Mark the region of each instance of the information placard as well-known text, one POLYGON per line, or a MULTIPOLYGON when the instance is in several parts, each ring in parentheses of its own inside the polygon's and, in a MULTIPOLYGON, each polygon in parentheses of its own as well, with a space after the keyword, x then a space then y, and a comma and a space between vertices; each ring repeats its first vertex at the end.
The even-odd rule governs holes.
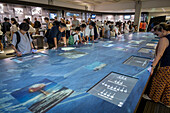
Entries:
POLYGON ((141 50, 140 48, 138 52, 143 53, 149 53, 154 54, 155 53, 155 49, 147 48, 141 48, 141 50))
POLYGON ((122 107, 126 100, 130 94, 131 92, 138 80, 137 78, 132 77, 125 75, 124 75, 117 73, 112 72, 109 74, 96 84, 91 88, 88 90, 88 94, 89 93, 100 98, 105 100, 116 105, 120 107, 122 107))
POLYGON ((125 64, 139 67, 146 68, 146 67, 150 61, 150 58, 146 58, 137 56, 132 56, 126 60, 123 64, 125 64))
POLYGON ((88 53, 81 52, 72 50, 73 51, 67 51, 63 53, 60 53, 59 56, 63 56, 67 58, 74 59, 87 55, 88 53))

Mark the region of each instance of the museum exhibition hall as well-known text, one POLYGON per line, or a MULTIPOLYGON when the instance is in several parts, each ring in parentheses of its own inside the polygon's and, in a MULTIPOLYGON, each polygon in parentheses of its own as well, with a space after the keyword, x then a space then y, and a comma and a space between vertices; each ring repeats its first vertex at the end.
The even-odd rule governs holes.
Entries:
POLYGON ((0 113, 170 113, 170 0, 0 0, 0 113))

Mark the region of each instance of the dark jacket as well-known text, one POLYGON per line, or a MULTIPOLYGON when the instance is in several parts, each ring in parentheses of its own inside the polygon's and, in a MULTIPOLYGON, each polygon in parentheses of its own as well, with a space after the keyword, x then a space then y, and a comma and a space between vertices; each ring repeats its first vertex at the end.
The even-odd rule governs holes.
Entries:
POLYGON ((2 27, 2 31, 4 34, 8 31, 10 31, 11 24, 8 22, 3 22, 2 27))
POLYGON ((34 24, 34 28, 40 28, 41 26, 40 22, 39 21, 35 21, 34 24))

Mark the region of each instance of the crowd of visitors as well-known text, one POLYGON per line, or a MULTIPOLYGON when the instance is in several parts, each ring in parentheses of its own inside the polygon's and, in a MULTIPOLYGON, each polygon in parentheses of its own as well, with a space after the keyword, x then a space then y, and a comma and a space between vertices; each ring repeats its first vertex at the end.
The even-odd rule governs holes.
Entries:
MULTIPOLYGON (((65 48, 68 44, 70 45, 87 43, 90 41, 94 42, 100 38, 105 38, 109 39, 110 37, 117 39, 118 35, 138 32, 138 26, 133 24, 135 23, 130 21, 124 23, 120 22, 104 21, 104 23, 98 20, 93 22, 90 17, 86 23, 83 19, 80 23, 76 16, 73 16, 73 21, 66 20, 62 17, 59 22, 56 16, 53 22, 47 17, 44 18, 46 25, 44 36, 45 37, 45 41, 48 45, 48 49, 57 49, 59 43, 60 45, 62 41, 65 48)), ((154 34, 158 35, 160 39, 156 49, 155 58, 151 67, 151 73, 152 77, 150 87, 148 92, 148 98, 149 98, 156 102, 161 102, 169 107, 170 105, 170 48, 170 24, 160 24, 155 26, 152 30, 154 34)), ((36 34, 40 35, 40 30, 43 24, 34 17, 34 23, 31 22, 29 18, 28 19, 24 19, 22 23, 19 25, 15 18, 11 18, 11 23, 9 18, 4 18, 4 22, 0 26, 0 53, 4 53, 3 47, 4 48, 8 47, 6 46, 11 46, 15 52, 17 56, 22 56, 23 54, 34 53, 35 49, 34 45, 32 42, 32 35, 36 35, 36 34)), ((147 29, 147 23, 142 23, 139 27, 142 31, 146 31, 145 26, 147 29)))

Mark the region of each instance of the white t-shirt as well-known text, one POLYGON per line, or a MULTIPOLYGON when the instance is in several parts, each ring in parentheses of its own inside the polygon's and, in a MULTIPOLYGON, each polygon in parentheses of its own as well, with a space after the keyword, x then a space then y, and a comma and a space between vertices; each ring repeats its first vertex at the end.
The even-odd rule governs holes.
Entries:
POLYGON ((0 35, 3 35, 3 32, 1 30, 1 24, 0 26, 0 35))
POLYGON ((76 32, 71 33, 74 35, 73 38, 74 38, 74 43, 79 40, 78 34, 76 32), (75 34, 75 35, 74 34, 75 34))
POLYGON ((80 31, 79 34, 80 36, 84 37, 82 36, 85 36, 85 31, 80 31), (82 34, 83 35, 81 35, 81 34, 82 34))
POLYGON ((94 28, 92 29, 89 28, 89 26, 88 24, 85 30, 85 36, 86 36, 90 37, 90 33, 93 37, 94 35, 94 28))
POLYGON ((104 25, 104 30, 105 28, 104 32, 110 30, 109 26, 108 25, 104 25))
POLYGON ((35 28, 34 28, 30 25, 28 26, 30 27, 28 31, 30 33, 35 33, 36 32, 35 28))
POLYGON ((67 28, 66 26, 66 30, 70 30, 71 24, 66 24, 67 28))
POLYGON ((115 34, 118 34, 118 27, 115 26, 114 29, 115 30, 115 34))
POLYGON ((127 24, 125 24, 124 33, 129 33, 129 25, 127 24))
POLYGON ((19 30, 17 26, 14 24, 11 26, 11 32, 17 32, 19 30))

